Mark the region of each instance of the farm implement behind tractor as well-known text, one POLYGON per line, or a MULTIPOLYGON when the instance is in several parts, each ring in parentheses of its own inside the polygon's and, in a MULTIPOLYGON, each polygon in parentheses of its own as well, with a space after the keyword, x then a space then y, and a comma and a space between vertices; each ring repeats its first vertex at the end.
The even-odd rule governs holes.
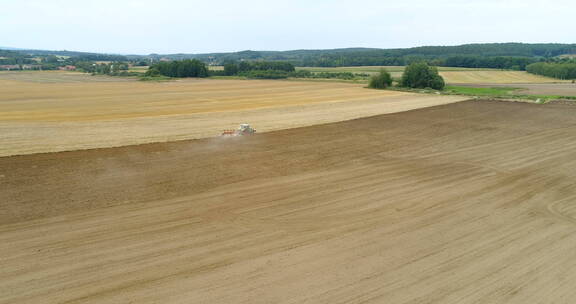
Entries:
POLYGON ((251 135, 257 132, 256 131, 256 130, 252 128, 249 124, 241 124, 238 129, 234 130, 224 130, 221 135, 222 136, 236 136, 251 135))

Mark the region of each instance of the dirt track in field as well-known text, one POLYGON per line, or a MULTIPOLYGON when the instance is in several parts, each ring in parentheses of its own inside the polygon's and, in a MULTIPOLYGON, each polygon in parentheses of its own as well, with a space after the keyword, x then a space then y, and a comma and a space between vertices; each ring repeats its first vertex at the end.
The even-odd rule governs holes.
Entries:
POLYGON ((0 303, 7 303, 399 303, 572 303, 576 295, 576 121, 574 106, 471 101, 393 114, 230 139, 207 139, 116 148, 0 158, 0 253, 0 303))
MULTIPOLYGON (((4 80, 0 78, 0 156, 53 152, 201 138, 218 136, 223 129, 237 128, 240 123, 250 123, 260 132, 320 124, 450 103, 466 99, 460 96, 435 96, 366 89, 357 84, 288 81, 236 80, 182 80, 170 82, 70 82, 65 79, 58 83, 39 83, 31 81, 4 80)), ((43 79, 43 72, 35 75, 36 79, 43 79)), ((64 77, 59 72, 55 76, 64 77)))

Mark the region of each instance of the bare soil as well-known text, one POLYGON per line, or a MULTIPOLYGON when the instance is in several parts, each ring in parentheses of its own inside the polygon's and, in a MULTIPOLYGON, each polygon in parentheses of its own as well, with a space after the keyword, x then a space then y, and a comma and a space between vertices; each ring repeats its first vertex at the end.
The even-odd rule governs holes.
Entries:
POLYGON ((576 293, 576 109, 569 105, 470 101, 398 113, 230 139, 208 139, 0 158, 0 303, 455 303, 572 303, 576 293))

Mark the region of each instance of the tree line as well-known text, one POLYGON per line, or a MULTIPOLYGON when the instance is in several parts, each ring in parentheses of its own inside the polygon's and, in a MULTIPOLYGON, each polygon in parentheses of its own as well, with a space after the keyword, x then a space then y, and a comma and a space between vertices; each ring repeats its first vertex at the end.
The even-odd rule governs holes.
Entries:
POLYGON ((471 56, 455 56, 444 59, 438 66, 453 67, 476 68, 489 68, 500 69, 521 70, 525 70, 528 65, 539 61, 537 60, 539 59, 526 57, 493 57, 471 56))
POLYGON ((86 72, 92 73, 105 74, 116 73, 123 70, 127 70, 128 62, 124 61, 116 60, 110 63, 102 63, 98 64, 93 60, 112 61, 109 59, 127 59, 123 56, 92 54, 79 53, 84 55, 70 57, 62 55, 56 55, 52 54, 48 51, 33 51, 34 54, 23 51, 18 51, 0 50, 0 65, 20 65, 21 70, 23 65, 29 66, 25 69, 40 70, 55 70, 65 66, 74 66, 86 72))
POLYGON ((0 65, 7 65, 28 64, 32 64, 36 63, 32 56, 13 51, 1 50, 0 51, 0 65))
POLYGON ((198 60, 193 59, 191 60, 174 61, 166 62, 160 62, 153 65, 149 67, 148 71, 146 72, 146 76, 156 76, 179 77, 209 77, 209 72, 208 68, 205 63, 198 60))
POLYGON ((266 61, 258 61, 250 62, 244 61, 239 63, 235 62, 227 62, 224 66, 224 70, 223 75, 228 76, 240 76, 250 78, 271 79, 294 78, 305 78, 328 79, 340 79, 347 80, 364 79, 369 77, 369 75, 364 73, 338 72, 313 72, 305 70, 296 70, 295 66, 288 62, 266 61))
POLYGON ((191 60, 185 60, 166 62, 161 62, 150 66, 145 76, 150 77, 164 76, 167 77, 198 77, 221 76, 237 76, 249 78, 262 79, 306 78, 328 78, 349 80, 360 79, 366 79, 370 75, 363 73, 337 72, 314 72, 303 70, 296 70, 295 66, 290 63, 274 61, 257 61, 227 62, 224 66, 224 70, 209 70, 206 64, 198 60, 193 59, 191 60))
POLYGON ((245 74, 250 73, 256 71, 262 71, 271 72, 271 71, 288 73, 295 71, 295 66, 291 63, 279 61, 256 61, 252 62, 244 61, 238 63, 229 61, 229 62, 224 63, 224 74, 227 76, 232 76, 245 74))
POLYGON ((101 63, 98 64, 93 62, 87 61, 83 61, 79 62, 74 62, 77 69, 87 73, 102 75, 121 76, 130 76, 127 72, 129 69, 129 64, 125 62, 121 62, 101 63))
POLYGON ((555 78, 562 79, 576 79, 576 61, 569 61, 565 62, 540 62, 531 64, 526 67, 527 72, 534 74, 555 78))
POLYGON ((518 70, 525 70, 526 66, 539 61, 537 58, 523 57, 488 57, 472 55, 458 55, 444 58, 436 58, 412 56, 400 57, 335 57, 329 56, 313 59, 309 58, 302 61, 302 66, 319 67, 361 66, 405 66, 419 62, 424 62, 434 66, 456 67, 471 68, 488 68, 518 70))
POLYGON ((239 62, 225 62, 223 71, 210 71, 205 63, 196 59, 180 60, 159 62, 150 66, 145 76, 188 77, 228 76, 242 76, 252 78, 266 78, 273 79, 289 77, 295 70, 294 65, 286 62, 271 61, 239 62))

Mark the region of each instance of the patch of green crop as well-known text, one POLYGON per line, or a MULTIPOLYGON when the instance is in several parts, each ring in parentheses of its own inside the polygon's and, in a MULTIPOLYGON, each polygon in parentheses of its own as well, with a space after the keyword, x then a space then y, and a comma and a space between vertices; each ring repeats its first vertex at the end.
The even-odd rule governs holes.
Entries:
POLYGON ((482 96, 496 96, 511 95, 514 91, 518 90, 517 88, 505 87, 481 88, 470 87, 454 86, 446 86, 444 90, 445 92, 455 94, 463 95, 482 96))

